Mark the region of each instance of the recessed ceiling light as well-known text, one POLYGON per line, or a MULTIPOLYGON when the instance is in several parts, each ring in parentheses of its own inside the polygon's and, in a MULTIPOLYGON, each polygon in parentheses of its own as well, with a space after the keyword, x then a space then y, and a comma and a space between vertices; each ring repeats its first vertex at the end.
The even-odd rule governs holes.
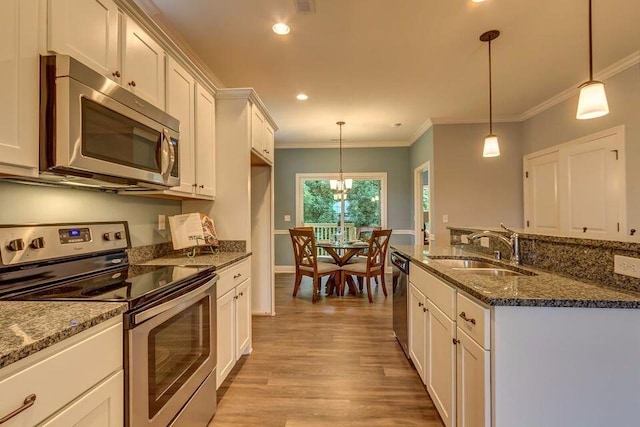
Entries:
POLYGON ((290 28, 287 24, 283 23, 275 23, 277 24, 273 25, 272 29, 276 34, 281 35, 286 35, 290 33, 290 28))
POLYGON ((396 123, 392 124, 392 126, 393 128, 397 128, 403 125, 401 124, 403 123, 396 123))
POLYGON ((298 100, 302 100, 303 101, 308 99, 308 95, 304 94, 305 93, 301 93, 296 96, 296 97, 298 100))
POLYGON ((483 2, 486 0, 472 0, 472 2, 477 3, 483 2))

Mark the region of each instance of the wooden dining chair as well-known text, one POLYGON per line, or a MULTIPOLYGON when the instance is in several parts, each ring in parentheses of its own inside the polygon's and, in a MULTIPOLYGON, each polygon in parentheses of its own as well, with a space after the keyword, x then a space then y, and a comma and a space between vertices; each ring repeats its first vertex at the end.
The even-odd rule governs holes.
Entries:
POLYGON ((367 291, 369 302, 373 302, 371 290, 371 278, 380 277, 380 283, 386 298, 387 294, 384 271, 386 255, 392 230, 374 230, 369 241, 366 263, 358 263, 348 264, 342 267, 341 284, 341 294, 344 290, 345 277, 350 274, 357 277, 361 285, 363 279, 366 283, 367 291))
MULTIPOLYGON (((318 262, 336 263, 333 257, 329 255, 318 255, 317 258, 318 262)), ((314 232, 314 238, 315 236, 315 232, 314 227, 310 226, 299 226, 294 228, 294 229, 299 230, 310 230, 314 232)))
POLYGON ((321 278, 327 276, 333 275, 334 279, 342 283, 341 272, 341 267, 336 264, 323 262, 318 262, 317 250, 315 240, 314 231, 307 229, 289 229, 292 242, 295 260, 295 269, 296 267, 293 297, 296 298, 303 276, 307 276, 312 278, 313 286, 312 303, 316 302, 318 292, 321 287, 321 278))

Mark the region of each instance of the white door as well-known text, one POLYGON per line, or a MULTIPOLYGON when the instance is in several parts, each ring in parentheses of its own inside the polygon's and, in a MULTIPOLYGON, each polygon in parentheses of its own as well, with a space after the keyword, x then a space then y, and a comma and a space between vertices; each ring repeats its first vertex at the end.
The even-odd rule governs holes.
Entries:
POLYGON ((610 135, 583 143, 570 146, 563 150, 566 159, 563 163, 564 171, 561 175, 564 180, 563 185, 566 190, 566 203, 567 211, 565 228, 570 235, 591 238, 619 238, 623 236, 624 226, 622 216, 624 205, 624 195, 625 187, 623 150, 616 135, 610 135))
POLYGON ((535 232, 545 232, 554 234, 560 232, 560 227, 559 182, 559 152, 556 151, 539 156, 525 159, 525 226, 535 232))
POLYGON ((38 0, 10 0, 3 2, 0 17, 0 77, 0 148, 0 172, 24 175, 37 175, 38 159, 38 122, 39 88, 38 83, 39 67, 38 44, 38 0))
POLYGON ((50 419, 41 425, 43 427, 119 427, 123 425, 124 421, 124 375, 122 369, 107 379, 56 414, 50 419))
POLYGON ((251 298, 250 291, 251 279, 248 279, 236 287, 236 360, 240 358, 243 354, 247 354, 249 350, 251 333, 251 298))
POLYGON ((273 128, 267 123, 265 125, 265 142, 264 140, 265 148, 264 146, 265 152, 265 156, 267 160, 272 164, 274 160, 274 148, 275 136, 273 128))
POLYGON ((102 74, 120 83, 120 72, 118 58, 119 51, 118 28, 118 8, 112 0, 49 0, 48 17, 48 50, 56 53, 69 55, 102 74))
POLYGON ((188 193, 193 193, 195 185, 195 157, 194 138, 195 82, 193 77, 181 66, 172 58, 168 56, 167 65, 166 98, 166 111, 171 115, 180 121, 179 151, 178 159, 179 163, 180 186, 172 188, 172 190, 188 193))
POLYGON ((235 364, 236 359, 235 356, 235 320, 236 316, 235 311, 235 291, 233 288, 221 297, 217 299, 217 369, 217 387, 221 387, 220 386, 235 364))
POLYGON ((196 130, 195 134, 196 148, 196 193, 200 195, 214 197, 215 192, 215 101, 213 95, 200 85, 196 83, 196 117, 195 126, 196 130))
POLYGON ((125 20, 125 41, 122 65, 123 70, 122 79, 123 85, 137 95, 158 107, 164 110, 165 64, 165 54, 161 47, 128 16, 125 20))
POLYGON ((260 155, 265 156, 265 149, 264 145, 265 137, 265 124, 266 124, 264 116, 257 106, 254 104, 252 104, 251 112, 252 116, 251 123, 251 148, 258 152, 260 155))
POLYGON ((409 306, 408 310, 409 316, 409 349, 410 357, 423 382, 427 383, 425 366, 426 338, 426 320, 428 317, 426 313, 427 309, 426 305, 427 300, 423 293, 418 290, 412 283, 409 287, 409 306))
POLYGON ((427 304, 427 311, 429 318, 427 322, 426 369, 427 389, 446 426, 451 427, 456 425, 456 419, 455 405, 456 399, 455 390, 456 348, 453 341, 456 336, 456 324, 450 319, 429 300, 427 304))
POLYGON ((490 353, 475 342, 463 331, 458 327, 457 332, 457 393, 457 427, 489 427, 491 423, 490 358, 490 353))

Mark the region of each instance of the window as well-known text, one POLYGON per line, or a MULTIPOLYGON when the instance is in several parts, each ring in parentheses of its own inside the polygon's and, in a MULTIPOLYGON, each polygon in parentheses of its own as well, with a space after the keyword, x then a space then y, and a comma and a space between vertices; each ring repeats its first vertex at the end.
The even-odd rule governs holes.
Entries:
MULTIPOLYGON (((335 199, 329 181, 337 178, 337 174, 297 174, 296 199, 296 225, 313 225, 318 232, 320 228, 334 228, 338 225, 343 204, 340 199, 335 199)), ((356 228, 362 226, 380 226, 386 229, 386 173, 374 173, 370 174, 344 174, 345 178, 353 179, 352 188, 348 191, 344 206, 345 224, 349 229, 349 238, 354 237, 356 228)), ((317 233, 318 236, 330 238, 329 234, 325 236, 317 233)))

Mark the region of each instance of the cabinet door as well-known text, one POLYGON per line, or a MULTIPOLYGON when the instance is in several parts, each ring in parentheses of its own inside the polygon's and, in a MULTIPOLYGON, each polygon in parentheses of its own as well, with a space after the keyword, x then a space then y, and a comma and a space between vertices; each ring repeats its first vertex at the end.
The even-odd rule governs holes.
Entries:
POLYGON ((137 95, 164 110, 165 64, 165 54, 161 47, 130 18, 125 17, 125 41, 122 65, 123 71, 123 85, 137 95))
POLYGON ((525 170, 525 224, 527 228, 537 232, 545 232, 558 233, 560 229, 559 180, 559 151, 527 159, 524 166, 525 170))
POLYGON ((426 383, 425 357, 426 351, 426 323, 427 319, 426 310, 426 306, 427 300, 424 294, 417 289, 413 284, 410 284, 408 307, 409 317, 409 351, 411 359, 423 382, 426 383))
POLYGON ((457 333, 458 342, 457 347, 457 422, 459 427, 489 427, 491 423, 490 360, 490 353, 475 342, 462 330, 458 328, 457 333))
POLYGON ((116 81, 121 81, 117 76, 120 74, 118 62, 119 45, 118 36, 118 8, 112 0, 49 0, 48 31, 48 51, 72 56, 98 72, 116 81))
POLYGON ((426 367, 427 389, 444 423, 447 427, 456 426, 456 419, 455 405, 456 401, 455 386, 456 360, 456 347, 453 340, 456 336, 456 324, 429 300, 427 306, 428 319, 427 324, 426 367))
POLYGON ((273 163, 274 159, 274 144, 275 136, 273 128, 266 122, 265 129, 265 156, 270 163, 273 163))
POLYGON ((168 56, 167 65, 166 98, 166 111, 180 121, 179 153, 178 154, 180 181, 180 186, 172 188, 172 190, 188 193, 194 192, 195 182, 195 157, 196 155, 194 147, 194 114, 195 106, 194 102, 195 88, 195 82, 193 77, 181 66, 172 58, 168 56))
POLYGON ((204 88, 200 85, 196 83, 196 131, 195 135, 196 147, 196 176, 197 194, 204 196, 215 196, 215 101, 213 96, 204 88))
POLYGON ((217 387, 219 387, 232 369, 236 361, 235 354, 235 320, 236 316, 235 311, 235 291, 233 288, 221 297, 217 299, 217 366, 217 387))
POLYGON ((124 392, 123 371, 120 370, 87 393, 83 395, 69 406, 63 409, 42 425, 44 427, 118 427, 123 426, 124 418, 124 392))
POLYGON ((251 279, 247 279, 241 284, 236 287, 236 361, 244 354, 248 354, 250 350, 251 324, 251 297, 250 293, 251 285, 251 279))
POLYGON ((39 88, 38 83, 39 67, 38 44, 38 0, 10 0, 2 2, 2 14, 0 14, 0 66, 0 135, 0 173, 27 175, 37 174, 38 150, 38 118, 39 88))
POLYGON ((573 145, 563 150, 563 154, 566 158, 562 165, 565 170, 561 175, 566 181, 563 186, 565 190, 567 211, 565 228, 570 235, 591 238, 619 238, 623 236, 622 232, 624 225, 622 219, 623 213, 626 209, 624 205, 624 196, 625 188, 623 147, 617 143, 618 135, 609 135, 585 143, 573 145))
POLYGON ((252 116, 251 121, 251 148, 253 149, 261 155, 265 157, 265 148, 264 144, 265 138, 265 126, 266 122, 263 114, 255 104, 252 104, 251 112, 252 116))

